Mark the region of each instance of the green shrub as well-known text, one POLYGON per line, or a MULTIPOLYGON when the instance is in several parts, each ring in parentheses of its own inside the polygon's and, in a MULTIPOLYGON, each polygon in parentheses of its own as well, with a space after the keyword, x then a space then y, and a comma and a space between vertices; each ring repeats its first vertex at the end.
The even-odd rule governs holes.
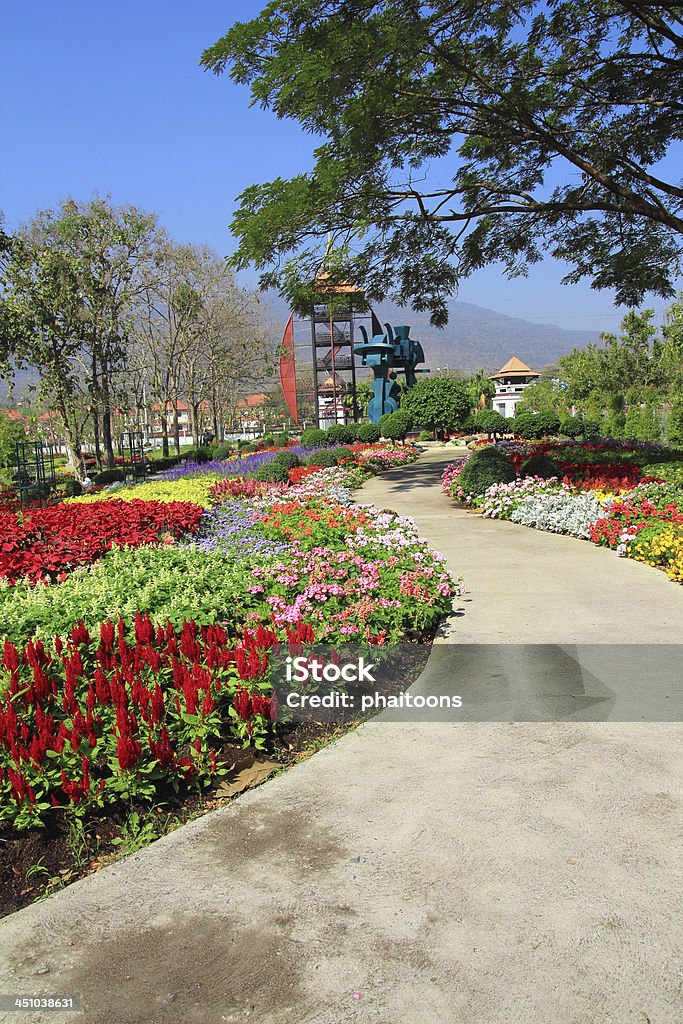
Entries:
POLYGON ((466 494, 480 495, 490 486, 497 483, 508 483, 513 481, 516 475, 513 463, 494 446, 481 450, 477 450, 466 463, 458 479, 459 484, 466 494))
POLYGON ((411 416, 403 410, 399 409, 397 411, 383 415, 380 419, 379 424, 381 435, 385 438, 392 440, 404 440, 412 424, 411 416))
POLYGON ((281 483, 288 482, 289 476, 287 468, 283 465, 276 462, 271 462, 261 467, 253 473, 253 477, 256 481, 281 483))
POLYGON ((420 441, 429 441, 433 439, 433 435, 431 431, 423 430, 419 434, 417 440, 420 441))
POLYGON ((284 447, 288 445, 290 440, 290 436, 288 432, 284 431, 275 436, 275 447, 284 447))
POLYGON ((583 436, 585 440, 593 440, 603 435, 603 428, 601 422, 587 417, 583 422, 583 436))
POLYGON ((358 425, 357 432, 357 437, 360 442, 365 443, 374 443, 380 440, 380 429, 375 423, 363 423, 358 425))
POLYGON ((233 453, 233 445, 227 442, 223 442, 215 446, 213 450, 213 459, 220 460, 228 458, 233 453))
POLYGON ((306 464, 310 466, 316 466, 325 468, 332 467, 337 465, 337 458, 335 452, 330 449, 323 449, 306 458, 306 464))
POLYGON ((560 420, 560 434, 569 438, 577 438, 581 436, 583 432, 583 424, 577 417, 567 416, 560 420))
POLYGON ((352 442, 358 439, 358 429, 360 424, 353 422, 349 422, 351 423, 346 424, 346 428, 349 433, 350 438, 352 442))
POLYGON ((521 476, 541 477, 545 479, 560 476, 560 471, 558 465, 547 454, 539 453, 526 460, 522 465, 520 471, 521 476))
POLYGON ((123 470, 114 468, 115 469, 106 469, 94 475, 93 480, 93 484, 97 486, 102 485, 107 485, 116 482, 121 482, 125 480, 125 474, 123 470))
POLYGON ((495 410, 485 409, 478 412, 475 416, 474 421, 476 429, 486 432, 489 436, 497 434, 503 434, 508 432, 509 428, 509 424, 508 420, 495 410))
POLYGON ((343 460, 349 458, 353 458, 354 453, 349 447, 341 446, 335 449, 332 449, 332 453, 335 457, 336 463, 339 464, 343 460))
POLYGON ((260 438, 260 442, 262 447, 275 447, 275 436, 271 433, 267 433, 260 438))
POLYGON ((348 444, 352 443, 354 439, 353 432, 344 424, 334 424, 328 428, 325 433, 326 437, 325 443, 329 446, 339 444, 348 444))
POLYGON ((81 496, 83 489, 81 483, 73 478, 66 481, 64 488, 64 493, 65 497, 72 497, 81 496))
POLYGON ((150 461, 149 464, 153 472, 162 472, 177 466, 180 460, 178 456, 174 455, 175 456, 161 457, 150 461))
POLYGON ((275 457, 274 464, 281 465, 288 469, 296 468, 301 465, 299 458, 294 452, 287 450, 278 453, 275 457))
POLYGON ((326 434, 322 429, 316 428, 307 428, 302 432, 301 443, 303 447, 317 447, 326 444, 326 434))

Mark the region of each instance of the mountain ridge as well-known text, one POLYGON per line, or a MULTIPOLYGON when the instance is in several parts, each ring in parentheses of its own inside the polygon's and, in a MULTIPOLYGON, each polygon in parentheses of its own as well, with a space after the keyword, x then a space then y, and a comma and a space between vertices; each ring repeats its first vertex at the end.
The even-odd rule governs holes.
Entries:
MULTIPOLYGON (((375 304, 373 308, 381 323, 389 322, 393 325, 409 324, 411 328, 411 336, 422 343, 425 353, 425 365, 433 370, 439 368, 458 369, 468 372, 484 367, 494 373, 512 356, 516 356, 534 369, 541 369, 576 348, 598 340, 598 331, 567 330, 551 323, 536 323, 459 300, 452 300, 449 305, 449 323, 444 329, 435 328, 429 322, 429 314, 386 302, 375 304)), ((289 315, 285 301, 269 293, 266 298, 272 313, 284 326, 289 315)))

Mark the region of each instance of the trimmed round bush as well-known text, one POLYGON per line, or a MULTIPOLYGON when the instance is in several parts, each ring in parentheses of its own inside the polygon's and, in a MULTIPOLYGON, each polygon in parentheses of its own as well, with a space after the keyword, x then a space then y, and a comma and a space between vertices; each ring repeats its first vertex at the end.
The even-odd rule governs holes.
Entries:
POLYGON ((578 418, 571 416, 566 416, 560 420, 560 433, 565 436, 571 438, 577 438, 581 436, 583 432, 583 424, 578 418))
POLYGON ((326 444, 349 444, 354 440, 353 433, 345 424, 334 424, 327 429, 326 434, 326 444))
POLYGON ((283 465, 287 470, 295 468, 301 465, 299 458, 294 452, 287 450, 280 452, 275 456, 274 464, 283 465))
POLYGON ((465 465, 458 479, 458 483, 466 494, 482 494, 488 487, 498 483, 508 483, 514 481, 516 477, 515 469, 513 463, 494 446, 485 449, 476 451, 465 465))
POLYGON ((204 464, 212 460, 214 457, 212 450, 204 446, 199 446, 199 447, 189 449, 185 454, 188 460, 200 464, 204 464))
POLYGON ((305 447, 315 447, 323 445, 326 443, 326 435, 324 430, 317 428, 308 428, 303 431, 301 439, 301 445, 305 447))
POLYGON ((358 439, 358 429, 360 424, 353 422, 349 422, 351 423, 346 424, 346 429, 349 433, 351 441, 354 441, 358 439))
POLYGON ((74 479, 68 479, 64 487, 64 495, 67 497, 81 496, 83 488, 80 482, 74 479))
POLYGON ((125 474, 123 470, 114 468, 112 469, 106 469, 94 475, 93 480, 93 484, 97 486, 110 484, 116 482, 123 482, 125 479, 125 474))
POLYGON ((503 434, 508 432, 509 428, 508 421, 499 413, 494 410, 488 409, 478 411, 474 419, 476 429, 486 432, 489 436, 493 434, 503 434))
POLYGON ((315 466, 325 468, 333 467, 337 465, 337 458, 335 452, 329 449, 323 449, 308 457, 306 464, 310 466, 315 466))
POLYGON ((216 445, 213 451, 213 458, 218 460, 225 459, 233 452, 233 445, 224 442, 216 445))
POLYGON ((560 472, 558 465, 547 454, 539 453, 526 460, 521 466, 520 475, 523 477, 529 476, 547 478, 559 476, 560 472))
POLYGON ((399 409, 392 413, 386 414, 380 418, 379 427, 383 437, 392 440, 404 440, 412 424, 411 416, 403 410, 399 409))
POLYGON ((339 464, 343 460, 348 458, 352 458, 354 454, 352 450, 347 447, 341 446, 337 448, 332 450, 332 454, 334 454, 337 464, 339 464))
POLYGON ((380 440, 380 429, 375 423, 363 423, 358 425, 357 430, 357 439, 363 443, 374 443, 380 440))
POLYGON ((560 420, 558 416, 551 412, 541 412, 537 414, 537 424, 542 436, 551 436, 558 434, 560 427, 560 420))
POLYGON ((272 462, 260 467, 253 475, 253 479, 259 482, 265 482, 284 483, 289 481, 289 476, 288 469, 283 465, 276 462, 272 462))
POLYGON ((476 449, 477 456, 481 459, 497 458, 503 454, 496 444, 486 444, 488 445, 476 449))

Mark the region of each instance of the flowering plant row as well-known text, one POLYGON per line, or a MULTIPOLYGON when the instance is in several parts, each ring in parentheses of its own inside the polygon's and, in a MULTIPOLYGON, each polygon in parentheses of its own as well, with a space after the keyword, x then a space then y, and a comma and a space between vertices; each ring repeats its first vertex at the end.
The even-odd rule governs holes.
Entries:
MULTIPOLYGON (((184 782, 200 785, 223 770, 219 758, 220 744, 232 735, 262 745, 273 716, 267 670, 269 652, 277 642, 276 631, 259 626, 233 638, 219 625, 201 627, 189 620, 178 631, 170 625, 154 627, 148 616, 138 614, 128 630, 122 618, 116 626, 108 619, 92 635, 81 622, 75 625, 65 642, 56 636, 52 652, 39 641, 29 640, 20 650, 5 640, 0 672, 6 681, 0 704, 0 819, 11 820, 17 828, 31 827, 59 808, 79 813, 122 799, 150 799, 162 782, 177 790, 184 782)), ((295 644, 313 642, 313 631, 306 625, 280 632, 280 639, 295 644)))
POLYGON ((113 499, 104 506, 74 506, 63 504, 29 511, 24 516, 0 512, 0 575, 12 584, 23 577, 34 583, 40 580, 63 580, 68 572, 79 566, 92 563, 115 545, 133 547, 172 541, 184 534, 191 534, 198 529, 203 509, 198 505, 186 502, 165 503, 135 500, 128 503, 113 499))
MULTIPOLYGON (((671 579, 683 583, 683 488, 643 474, 639 467, 626 464, 605 464, 574 463, 576 474, 568 473, 562 479, 518 478, 510 483, 495 484, 473 500, 487 518, 499 518, 546 531, 570 534, 613 549, 618 555, 633 558, 664 570, 671 579)), ((443 477, 442 490, 457 497, 463 497, 457 481, 463 462, 446 467, 443 477)))

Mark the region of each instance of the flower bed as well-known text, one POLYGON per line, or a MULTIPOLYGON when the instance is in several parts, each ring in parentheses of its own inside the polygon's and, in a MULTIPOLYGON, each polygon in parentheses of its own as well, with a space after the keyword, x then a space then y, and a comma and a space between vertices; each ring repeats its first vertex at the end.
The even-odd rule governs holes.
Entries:
MULTIPOLYGON (((652 458, 678 457, 656 445, 618 442, 580 445, 582 457, 577 457, 577 446, 572 442, 552 442, 533 444, 504 442, 500 447, 520 471, 521 465, 533 454, 549 454, 560 468, 562 478, 519 477, 510 483, 495 484, 470 501, 488 518, 499 518, 546 531, 569 534, 614 549, 618 555, 633 558, 664 570, 671 579, 683 583, 683 492, 675 467, 668 472, 671 482, 645 473, 646 468, 668 467, 669 463, 653 464, 652 458), (632 461, 614 461, 615 454, 628 456, 632 461), (571 451, 572 461, 558 457, 571 451)), ((464 459, 445 467, 441 490, 461 500, 467 499, 458 483, 464 459)))
POLYGON ((440 556, 421 540, 412 521, 352 503, 350 490, 380 468, 413 461, 415 449, 359 446, 351 463, 310 473, 291 472, 289 485, 264 485, 244 476, 219 479, 212 472, 128 488, 124 499, 121 487, 93 501, 68 503, 9 523, 17 535, 17 549, 4 554, 24 557, 35 571, 20 578, 25 563, 17 561, 0 585, 0 619, 5 643, 0 679, 0 815, 22 830, 64 812, 81 816, 122 800, 153 801, 160 787, 174 791, 190 784, 201 788, 226 769, 220 752, 225 743, 270 744, 277 729, 270 716, 269 651, 275 643, 354 640, 373 643, 425 638, 449 609, 454 588, 440 556), (148 487, 185 494, 201 483, 204 504, 135 498, 148 487), (39 564, 38 543, 45 544, 49 559, 39 564))
POLYGON ((203 512, 199 505, 179 501, 167 503, 135 500, 128 503, 113 499, 106 506, 92 507, 61 505, 32 510, 21 517, 11 513, 0 513, 0 576, 12 583, 24 578, 33 583, 43 580, 62 580, 68 572, 79 566, 90 564, 114 546, 138 547, 172 540, 197 530, 203 512))

